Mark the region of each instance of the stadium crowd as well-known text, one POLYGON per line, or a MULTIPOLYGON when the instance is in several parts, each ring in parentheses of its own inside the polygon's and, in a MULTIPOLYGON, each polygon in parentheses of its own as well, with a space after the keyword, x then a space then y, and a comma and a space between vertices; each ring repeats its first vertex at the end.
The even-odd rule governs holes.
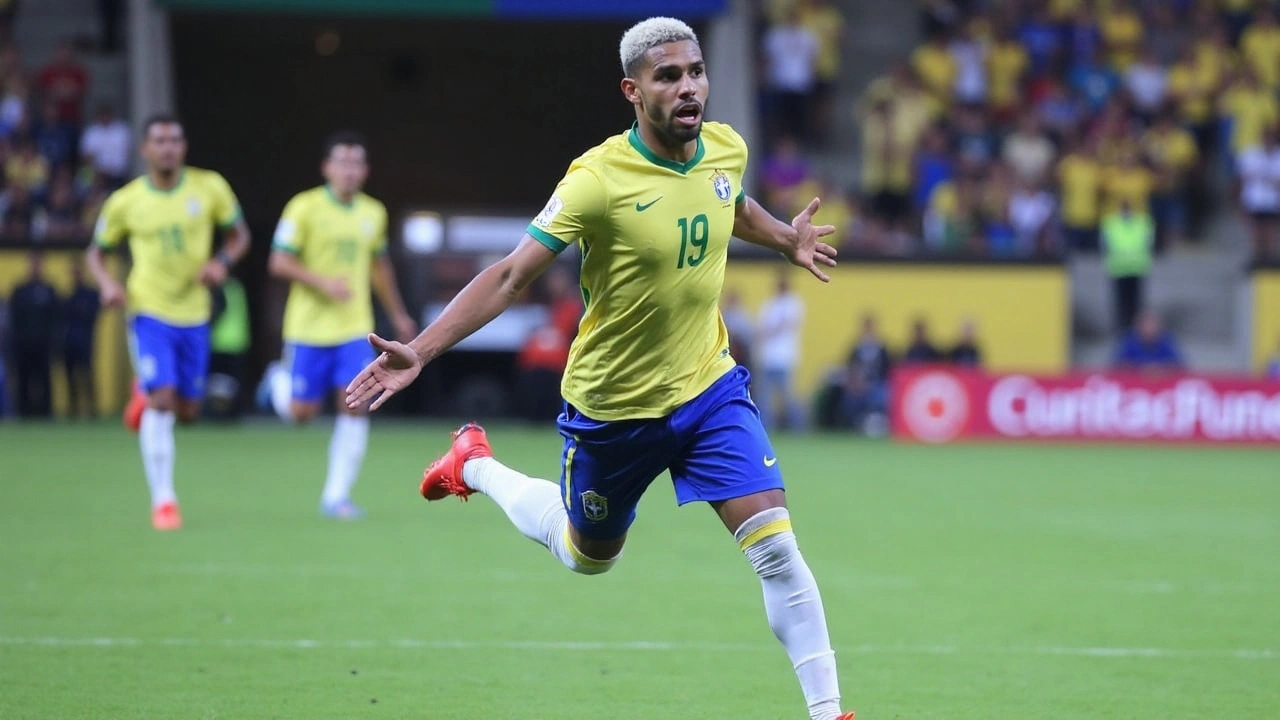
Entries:
MULTIPOLYGON (((1106 251, 1112 230, 1123 232, 1125 223, 1151 226, 1156 254, 1178 243, 1198 239, 1210 218, 1223 209, 1242 212, 1259 258, 1280 259, 1280 143, 1277 138, 1280 42, 1276 3, 1263 0, 920 0, 924 42, 868 87, 857 105, 862 157, 855 192, 831 214, 847 222, 846 245, 877 253, 1030 257, 1106 251)), ((767 5, 761 52, 764 82, 763 117, 771 152, 759 171, 765 195, 780 212, 822 189, 834 201, 840 194, 814 172, 808 158, 828 147, 832 122, 831 89, 840 70, 839 44, 845 22, 833 4, 820 0, 780 0, 767 5)))

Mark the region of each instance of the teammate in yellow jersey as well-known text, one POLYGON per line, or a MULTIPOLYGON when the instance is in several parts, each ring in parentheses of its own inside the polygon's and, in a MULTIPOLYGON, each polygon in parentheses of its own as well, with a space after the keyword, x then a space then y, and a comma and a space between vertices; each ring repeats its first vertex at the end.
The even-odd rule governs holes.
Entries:
POLYGON ((175 420, 194 422, 200 411, 209 359, 209 323, 213 288, 221 284, 234 264, 249 250, 250 235, 231 187, 219 173, 184 165, 187 145, 181 123, 171 115, 156 115, 144 123, 141 150, 147 172, 110 195, 105 202, 87 256, 87 265, 97 280, 104 305, 126 307, 132 355, 141 395, 136 395, 125 420, 131 425, 136 416, 145 473, 151 493, 153 526, 161 530, 178 529, 182 523, 173 482, 175 420), (119 248, 126 240, 133 260, 125 287, 104 266, 104 252, 119 248), (214 253, 215 229, 223 232, 222 248, 214 253))
POLYGON ((349 408, 344 401, 344 385, 374 357, 366 338, 374 328, 371 288, 391 318, 401 340, 411 340, 417 329, 404 307, 386 251, 387 213, 382 203, 361 191, 369 173, 365 140, 356 133, 340 132, 326 140, 321 171, 327 184, 296 194, 286 206, 276 229, 269 264, 271 275, 291 282, 283 323, 285 363, 272 382, 273 406, 282 417, 301 422, 311 421, 320 411, 325 394, 338 392, 338 413, 331 438, 328 471, 320 506, 322 514, 337 519, 357 519, 363 511, 350 500, 350 492, 357 479, 367 444, 369 422, 364 407, 349 408))
POLYGON ((696 36, 683 21, 653 17, 630 28, 621 39, 622 93, 635 108, 636 124, 576 159, 513 253, 481 272, 417 338, 407 345, 369 336, 380 355, 348 384, 348 404, 354 408, 372 399, 374 409, 411 383, 426 364, 496 317, 572 242, 582 250, 581 282, 586 308, 562 384, 565 405, 557 423, 564 439, 560 485, 521 474, 495 461, 483 430, 471 423, 457 431, 449 451, 427 469, 419 491, 429 500, 481 492, 495 501, 524 535, 543 545, 573 572, 604 573, 618 561, 641 494, 660 473, 670 470, 679 504, 704 500, 715 510, 760 577, 768 621, 790 657, 813 720, 852 719, 853 713, 841 714, 837 671, 818 587, 797 547, 784 497, 781 467, 748 392, 748 373, 729 354, 727 333, 718 309, 731 234, 778 252, 826 282, 823 266, 834 266, 835 249, 820 240, 835 228, 811 224, 817 198, 789 224, 776 220, 742 191, 748 148, 728 125, 702 122, 708 91, 707 71, 696 36))

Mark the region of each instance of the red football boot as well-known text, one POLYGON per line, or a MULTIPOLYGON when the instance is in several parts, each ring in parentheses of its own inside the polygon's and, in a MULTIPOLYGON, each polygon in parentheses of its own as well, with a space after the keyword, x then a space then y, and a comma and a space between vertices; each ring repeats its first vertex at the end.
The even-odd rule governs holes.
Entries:
POLYGON ((465 501, 473 491, 463 482, 463 466, 466 461, 477 458, 494 456, 483 427, 471 421, 452 434, 452 444, 449 450, 426 469, 420 487, 420 494, 429 501, 439 500, 453 494, 465 501))
POLYGON ((139 382, 135 380, 130 398, 123 413, 123 423, 130 431, 139 432, 142 416, 147 406, 148 398, 143 391, 139 382))

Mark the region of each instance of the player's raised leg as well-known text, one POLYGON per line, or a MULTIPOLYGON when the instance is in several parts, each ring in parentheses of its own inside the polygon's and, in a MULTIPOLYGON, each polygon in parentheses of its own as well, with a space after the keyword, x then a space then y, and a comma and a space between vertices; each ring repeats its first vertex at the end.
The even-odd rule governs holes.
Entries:
MULTIPOLYGON (((584 448, 572 434, 567 434, 562 457, 561 484, 530 477, 495 460, 482 427, 471 422, 455 433, 452 448, 425 471, 420 493, 428 500, 438 500, 453 494, 465 499, 475 491, 488 496, 499 505, 522 534, 545 547, 568 568, 581 574, 598 574, 608 571, 620 557, 628 528, 635 516, 635 503, 657 472, 632 461, 635 481, 612 486, 616 493, 599 486, 595 478, 620 476, 599 473, 598 445, 584 448)), ((561 417, 561 431, 566 432, 565 416, 561 417)))
POLYGON ((815 579, 798 548, 789 517, 778 460, 747 391, 749 372, 740 366, 721 378, 699 397, 676 412, 671 423, 678 437, 692 439, 688 451, 671 466, 678 502, 707 501, 715 509, 760 578, 768 623, 790 658, 813 720, 852 718, 851 714, 841 715, 838 677, 820 593, 815 579))

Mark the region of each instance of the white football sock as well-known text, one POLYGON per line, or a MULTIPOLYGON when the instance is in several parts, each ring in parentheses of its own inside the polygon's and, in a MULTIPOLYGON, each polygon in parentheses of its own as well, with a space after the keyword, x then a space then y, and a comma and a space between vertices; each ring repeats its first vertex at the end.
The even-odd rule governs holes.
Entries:
POLYGON ((175 415, 174 411, 162 411, 147 407, 142 414, 139 432, 139 440, 144 469, 151 496, 152 508, 157 507, 165 503, 176 502, 173 477, 175 446, 174 435, 175 415))
POLYGON ((796 672, 812 720, 835 720, 840 713, 840 694, 834 653, 831 648, 822 602, 815 579, 800 553, 791 527, 788 510, 774 507, 750 518, 735 532, 735 538, 761 579, 767 618, 771 628, 786 650, 796 672))
POLYGON ((586 556, 573 545, 568 532, 568 518, 557 483, 530 477, 503 465, 493 458, 475 458, 464 463, 463 480, 468 487, 489 497, 503 510, 516 528, 528 538, 544 546, 565 565, 575 572, 583 574, 598 574, 608 571, 618 559, 598 560, 586 556))
POLYGON ((350 492, 357 480, 367 446, 370 422, 368 416, 355 416, 339 414, 335 420, 329 448, 329 463, 327 477, 321 501, 327 506, 348 500, 350 492))
POLYGON ((292 375, 288 368, 281 364, 277 364, 269 371, 271 375, 269 379, 272 406, 277 415, 283 420, 290 422, 294 421, 291 408, 292 402, 292 375))

